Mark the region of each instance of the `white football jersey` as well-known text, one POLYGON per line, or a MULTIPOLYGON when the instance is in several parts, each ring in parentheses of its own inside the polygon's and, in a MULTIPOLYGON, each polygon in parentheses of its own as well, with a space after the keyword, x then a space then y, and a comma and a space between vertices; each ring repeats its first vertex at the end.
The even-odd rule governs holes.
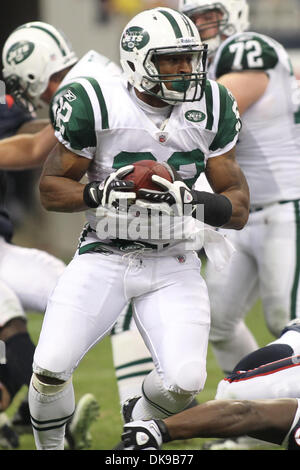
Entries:
POLYGON ((249 184, 251 205, 259 206, 280 201, 300 199, 300 89, 296 80, 290 60, 284 48, 276 41, 264 35, 251 32, 235 34, 222 43, 209 69, 209 76, 214 80, 227 73, 246 70, 264 70, 270 78, 269 84, 263 96, 242 115, 242 128, 237 146, 237 160, 245 175, 249 184))
MULTIPOLYGON (((167 162, 175 168, 186 183, 192 187, 200 174, 204 171, 207 159, 221 155, 235 146, 240 128, 240 122, 236 102, 229 91, 217 82, 208 80, 203 98, 196 102, 186 102, 173 107, 170 117, 162 130, 157 127, 132 97, 127 83, 120 77, 109 77, 95 73, 92 77, 85 76, 78 78, 62 87, 57 93, 53 101, 51 117, 57 139, 74 153, 92 160, 88 173, 89 181, 102 181, 112 172, 124 166, 140 160, 154 160, 160 162, 167 162)), ((92 228, 96 226, 95 210, 88 210, 87 218, 92 228)))

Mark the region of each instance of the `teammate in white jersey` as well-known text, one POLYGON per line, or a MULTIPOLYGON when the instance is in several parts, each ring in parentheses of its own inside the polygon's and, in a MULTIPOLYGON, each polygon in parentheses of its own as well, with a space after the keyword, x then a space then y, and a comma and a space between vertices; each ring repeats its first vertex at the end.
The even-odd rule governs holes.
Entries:
POLYGON ((234 244, 237 250, 227 268, 218 274, 209 262, 206 277, 210 293, 212 313, 211 341, 218 361, 224 372, 230 372, 237 360, 257 347, 256 341, 244 323, 244 317, 259 296, 262 300, 267 327, 276 338, 288 320, 299 316, 299 235, 300 163, 299 159, 300 139, 300 113, 299 90, 290 60, 283 46, 269 37, 253 32, 245 32, 248 28, 248 6, 245 0, 181 0, 179 6, 196 24, 201 35, 208 44, 210 61, 209 75, 230 89, 237 101, 243 124, 237 147, 237 159, 248 181, 250 192, 250 216, 246 227, 240 232, 228 232, 227 236, 234 244))
MULTIPOLYGON (((99 223, 109 221, 109 215, 123 215, 118 210, 127 199, 135 200, 132 184, 121 177, 133 170, 132 163, 146 158, 171 164, 191 187, 201 171, 205 171, 217 194, 193 191, 181 180, 175 179, 173 170, 168 166, 173 182, 158 180, 164 190, 155 192, 142 191, 143 199, 135 202, 150 208, 157 208, 167 214, 182 214, 185 202, 191 214, 196 214, 196 204, 205 203, 204 221, 240 230, 247 222, 249 197, 247 183, 233 156, 240 124, 234 99, 223 86, 206 80, 205 60, 206 48, 201 42, 196 28, 187 17, 171 9, 158 8, 138 14, 126 27, 121 38, 121 62, 127 78, 106 79, 100 76, 82 77, 69 82, 57 92, 53 100, 52 117, 59 144, 59 156, 48 160, 44 168, 40 186, 42 203, 49 210, 72 212, 86 209, 88 222, 78 251, 60 279, 49 301, 34 359, 34 372, 29 394, 30 409, 37 449, 62 449, 65 421, 74 408, 72 373, 88 350, 109 332, 120 314, 132 303, 136 322, 155 362, 155 370, 144 379, 142 397, 136 401, 132 413, 133 417, 163 416, 183 410, 204 386, 206 375, 206 355, 210 320, 209 301, 205 284, 200 274, 200 262, 194 251, 187 251, 194 232, 188 233, 186 240, 153 240, 135 243, 130 237, 99 236, 99 223), (80 180, 87 171, 90 181, 86 186, 80 180), (49 420, 56 420, 56 429, 49 429, 49 420)), ((189 215, 190 222, 196 219, 189 215)))
MULTIPOLYGON (((219 383, 215 400, 204 403, 196 407, 164 420, 137 421, 129 423, 124 426, 123 438, 126 450, 143 450, 158 449, 166 442, 179 439, 188 439, 198 437, 220 437, 227 438, 227 442, 231 442, 229 449, 235 449, 233 437, 247 435, 254 437, 256 446, 260 444, 266 446, 266 442, 281 445, 290 450, 300 450, 300 410, 299 403, 300 389, 299 385, 300 371, 300 319, 291 322, 286 326, 279 338, 265 347, 257 350, 244 358, 236 366, 232 374, 224 379, 219 383)), ((219 441, 214 441, 209 445, 214 451, 222 448, 219 441)))

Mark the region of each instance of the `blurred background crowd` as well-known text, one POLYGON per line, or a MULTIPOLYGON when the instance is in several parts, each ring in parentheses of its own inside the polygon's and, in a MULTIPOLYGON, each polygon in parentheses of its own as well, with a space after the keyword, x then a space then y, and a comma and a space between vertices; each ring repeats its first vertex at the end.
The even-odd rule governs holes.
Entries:
MULTIPOLYGON (((108 57, 112 60, 118 62, 119 58, 119 38, 124 27, 132 16, 142 10, 160 6, 166 6, 177 9, 178 0, 156 1, 152 0, 27 0, 23 3, 19 0, 11 0, 7 2, 1 2, 1 21, 0 36, 1 50, 4 42, 14 28, 28 21, 38 20, 50 23, 64 31, 71 41, 79 57, 89 50, 94 49, 108 57)), ((48 213, 41 208, 39 200, 38 185, 40 170, 28 171, 10 172, 9 179, 9 208, 17 229, 14 241, 18 244, 46 249, 56 255, 68 259, 74 252, 84 218, 82 214, 62 214, 48 213)), ((297 75, 300 80, 300 0, 248 0, 250 10, 251 30, 266 34, 281 42, 289 51, 297 75)), ((47 117, 47 112, 42 110, 39 117, 47 117)))

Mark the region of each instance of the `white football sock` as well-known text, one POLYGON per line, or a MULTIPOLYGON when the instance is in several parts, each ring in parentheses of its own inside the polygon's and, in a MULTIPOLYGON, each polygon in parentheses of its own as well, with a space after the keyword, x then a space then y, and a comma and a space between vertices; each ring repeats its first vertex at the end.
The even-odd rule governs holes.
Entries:
POLYGON ((177 413, 183 410, 190 404, 194 397, 194 394, 181 394, 169 391, 164 386, 155 369, 145 378, 143 385, 143 395, 137 402, 133 410, 132 416, 133 420, 148 419, 154 418, 159 419, 164 418, 177 413))
POLYGON ((75 400, 73 386, 71 380, 61 385, 49 385, 41 383, 34 374, 29 387, 29 405, 35 443, 38 450, 64 450, 64 439, 66 422, 71 418, 75 408, 75 400))

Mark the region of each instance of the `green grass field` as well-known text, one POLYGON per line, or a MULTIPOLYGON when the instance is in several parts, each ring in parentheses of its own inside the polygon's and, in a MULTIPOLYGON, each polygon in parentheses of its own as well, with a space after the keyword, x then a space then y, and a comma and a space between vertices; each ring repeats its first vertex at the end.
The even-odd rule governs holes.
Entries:
MULTIPOLYGON (((104 450, 112 449, 120 439, 122 427, 117 388, 112 361, 110 339, 106 338, 103 342, 95 346, 85 357, 80 364, 74 375, 74 386, 77 400, 83 394, 89 392, 93 393, 99 401, 100 407, 100 418, 93 424, 91 429, 93 438, 91 450, 104 450)), ((205 388, 198 397, 199 402, 206 401, 214 398, 217 383, 222 378, 222 374, 209 347, 207 362, 207 369, 208 375, 205 388)), ((260 302, 247 316, 247 323, 255 335, 260 346, 264 345, 273 338, 267 331, 263 321, 260 302)), ((169 444, 163 448, 175 450, 182 449, 196 450, 200 449, 203 439, 196 439, 187 441, 177 441, 169 444)), ((32 313, 29 317, 28 325, 34 341, 37 341, 43 316, 32 313)), ((31 450, 35 449, 33 437, 29 435, 23 435, 20 439, 20 450, 31 450)), ((25 387, 19 392, 8 412, 8 416, 12 415, 26 391, 25 387)))

